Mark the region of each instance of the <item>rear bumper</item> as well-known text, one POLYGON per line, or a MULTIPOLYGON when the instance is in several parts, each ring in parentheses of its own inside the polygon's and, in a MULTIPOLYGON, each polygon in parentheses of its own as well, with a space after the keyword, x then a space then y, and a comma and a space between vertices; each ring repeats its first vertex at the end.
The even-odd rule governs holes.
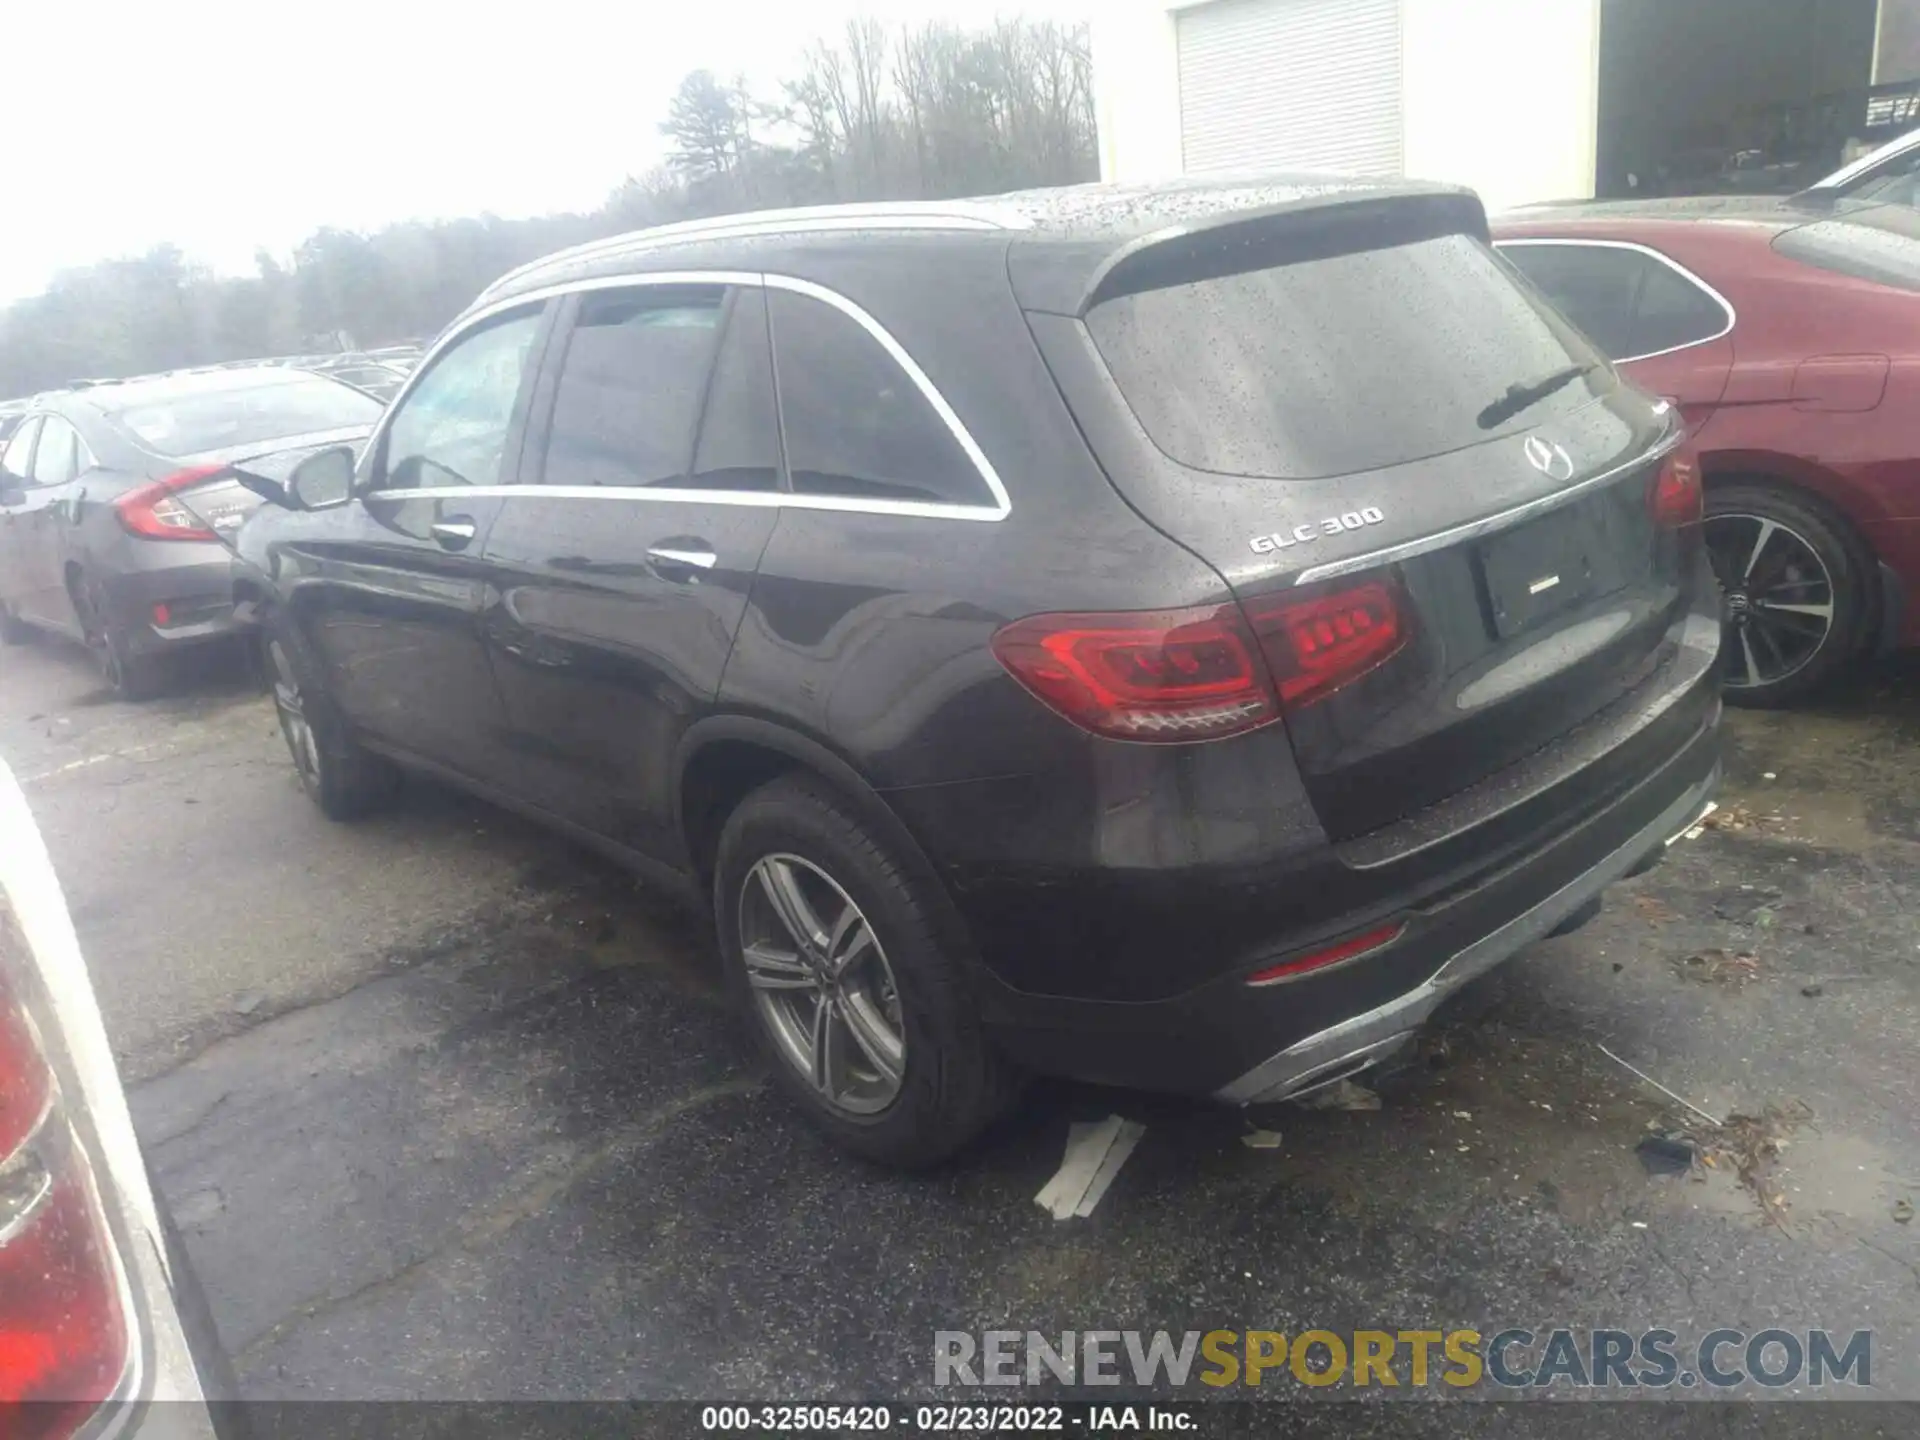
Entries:
POLYGON ((136 654, 164 653, 224 639, 242 628, 235 615, 232 559, 222 547, 194 544, 147 544, 142 551, 164 551, 163 555, 141 554, 136 564, 101 578, 111 619, 136 654))
MULTIPOLYGON (((1015 1061, 1038 1071, 1124 1087, 1217 1097, 1237 1103, 1277 1099, 1364 1067, 1396 1049, 1445 998, 1469 980, 1553 931, 1613 883, 1662 851, 1668 839, 1692 825, 1714 793, 1720 774, 1719 703, 1713 700, 1689 738, 1606 803, 1544 842, 1483 868, 1441 892, 1408 893, 1396 904, 1353 915, 1305 951, 1393 923, 1405 927, 1392 944, 1278 983, 1249 986, 1244 966, 1171 998, 1130 1003, 1021 994, 984 974, 982 1008, 997 1040, 1015 1061)), ((1195 907, 1218 903, 1218 895, 1194 897, 1195 907)))
POLYGON ((1534 942, 1546 937, 1614 882, 1626 876, 1692 826, 1708 805, 1721 777, 1717 765, 1651 822, 1575 879, 1453 955, 1425 981, 1362 1014, 1304 1037, 1242 1074, 1217 1092, 1220 1100, 1239 1105, 1274 1102, 1363 1069, 1401 1048, 1450 994, 1534 942))

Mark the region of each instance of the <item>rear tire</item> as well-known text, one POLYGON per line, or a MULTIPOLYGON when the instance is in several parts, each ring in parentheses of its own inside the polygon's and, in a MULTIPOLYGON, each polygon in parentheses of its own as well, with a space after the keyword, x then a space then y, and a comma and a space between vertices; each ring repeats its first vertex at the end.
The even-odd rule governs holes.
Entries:
POLYGON ((826 786, 808 777, 779 777, 750 794, 725 821, 714 868, 715 916, 728 983, 782 1090, 831 1141, 863 1159, 903 1169, 935 1165, 970 1143, 1004 1108, 1014 1089, 1014 1076, 987 1039, 965 985, 962 966, 937 924, 938 898, 826 786), (796 943, 794 915, 825 944, 796 943), (801 896, 798 907, 782 898, 790 881, 801 896), (823 1037, 827 1059, 810 1065, 821 1049, 807 1042, 823 1037))
POLYGON ((340 823, 360 818, 386 806, 398 788, 399 772, 392 763, 359 745, 317 679, 315 669, 295 658, 302 653, 296 640, 269 632, 266 642, 267 664, 276 711, 301 788, 329 819, 340 823))
POLYGON ((83 605, 77 607, 85 629, 86 642, 108 687, 117 698, 129 702, 139 702, 156 696, 164 686, 165 672, 160 662, 154 657, 137 653, 122 630, 112 622, 104 593, 97 579, 89 576, 82 583, 83 605))
POLYGON ((1729 703, 1758 709, 1794 704, 1830 681, 1864 646, 1873 617, 1872 560, 1863 543, 1818 501, 1788 487, 1762 482, 1738 482, 1709 489, 1706 500, 1705 538, 1727 605, 1724 652, 1724 694, 1729 703))

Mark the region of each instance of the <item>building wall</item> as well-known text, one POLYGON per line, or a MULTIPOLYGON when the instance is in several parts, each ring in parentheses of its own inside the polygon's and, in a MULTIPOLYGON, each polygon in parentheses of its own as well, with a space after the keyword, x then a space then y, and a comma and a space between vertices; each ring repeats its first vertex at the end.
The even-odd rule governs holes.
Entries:
MULTIPOLYGON (((1529 201, 1585 197, 1593 193, 1600 0, 1402 0, 1404 153, 1409 176, 1471 185, 1493 211, 1529 201)), ((1176 15, 1194 0, 1102 0, 1091 26, 1103 178, 1147 182, 1182 173, 1176 15)))

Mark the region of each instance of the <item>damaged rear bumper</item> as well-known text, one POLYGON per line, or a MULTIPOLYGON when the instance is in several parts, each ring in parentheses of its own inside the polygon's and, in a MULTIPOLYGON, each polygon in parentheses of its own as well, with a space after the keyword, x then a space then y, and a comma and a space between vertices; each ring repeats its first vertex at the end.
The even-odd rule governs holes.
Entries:
POLYGON ((1402 1047, 1450 994, 1534 942, 1548 936, 1614 882, 1641 869, 1669 843, 1692 827, 1709 808, 1721 776, 1717 764, 1705 779, 1692 786, 1648 824, 1574 880, 1452 956, 1422 983, 1366 1012, 1298 1040, 1218 1090, 1217 1099, 1239 1105, 1277 1102, 1331 1083, 1374 1065, 1402 1047))

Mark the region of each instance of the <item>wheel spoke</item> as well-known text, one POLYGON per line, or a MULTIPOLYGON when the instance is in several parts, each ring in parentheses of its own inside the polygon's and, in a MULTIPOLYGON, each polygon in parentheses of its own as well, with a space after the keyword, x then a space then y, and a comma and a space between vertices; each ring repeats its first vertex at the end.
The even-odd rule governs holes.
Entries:
POLYGON ((1743 627, 1740 631, 1740 636, 1745 665, 1745 684, 1751 687, 1756 687, 1763 683, 1759 670, 1748 629, 1743 627))
POLYGON ((840 1005, 839 1012, 848 1033, 862 1053, 884 1081, 891 1085, 898 1084, 902 1073, 904 1048, 899 1039, 871 1010, 868 1003, 858 998, 850 998, 840 1005))
POLYGON ((1747 631, 1758 643, 1759 649, 1772 657, 1770 667, 1775 678, 1790 668, 1778 637, 1768 625, 1756 622, 1748 624, 1747 631))
POLYGON ((1809 604, 1805 603, 1789 603, 1768 600, 1756 603, 1755 609, 1766 614, 1783 613, 1819 618, 1824 621, 1831 622, 1834 606, 1830 603, 1809 604))
POLYGON ((1791 613, 1776 613, 1755 611, 1750 623, 1766 630, 1772 635, 1781 636, 1815 647, 1828 631, 1829 625, 1820 619, 1791 613))
POLYGON ((1742 579, 1749 579, 1769 541, 1779 527, 1773 521, 1761 518, 1759 532, 1742 571, 1742 579))
POLYGON ((756 868, 760 883, 777 917, 802 952, 823 953, 829 938, 827 931, 801 889, 794 867, 783 860, 770 857, 760 861, 756 868))
POLYGON ((831 972, 835 977, 843 980, 858 968, 865 956, 874 952, 874 938, 871 928, 857 911, 850 911, 855 922, 836 932, 836 946, 828 951, 831 972))
POLYGON ((829 997, 823 993, 817 997, 811 1024, 811 1073, 814 1086, 830 1099, 837 1099, 843 1088, 841 1078, 844 1067, 836 1034, 841 1027, 835 1024, 835 1007, 829 997))
POLYGON ((761 943, 745 947, 743 953, 747 968, 749 982, 754 988, 764 990, 810 990, 817 987, 813 972, 796 955, 779 952, 761 943))

